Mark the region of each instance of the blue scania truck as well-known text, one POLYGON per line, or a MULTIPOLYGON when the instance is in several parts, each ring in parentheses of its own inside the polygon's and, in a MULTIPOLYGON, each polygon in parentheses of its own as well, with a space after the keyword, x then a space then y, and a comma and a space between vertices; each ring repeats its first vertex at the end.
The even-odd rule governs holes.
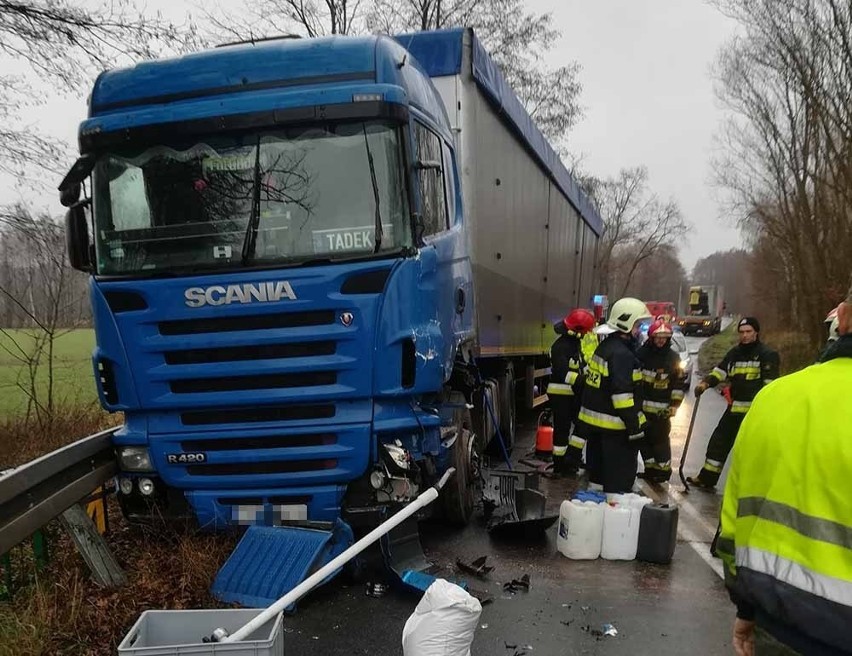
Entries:
POLYGON ((188 519, 210 529, 238 524, 371 527, 432 483, 451 465, 457 468, 438 509, 450 520, 465 523, 473 511, 477 458, 498 430, 511 443, 516 406, 542 403, 553 322, 574 306, 589 306, 594 283, 594 256, 602 222, 470 29, 387 37, 282 38, 228 46, 100 74, 90 95, 89 116, 79 128, 80 157, 59 187, 67 214, 68 256, 73 266, 88 273, 97 344, 93 358, 101 404, 110 412, 124 412, 125 422, 114 436, 121 507, 131 520, 188 519))

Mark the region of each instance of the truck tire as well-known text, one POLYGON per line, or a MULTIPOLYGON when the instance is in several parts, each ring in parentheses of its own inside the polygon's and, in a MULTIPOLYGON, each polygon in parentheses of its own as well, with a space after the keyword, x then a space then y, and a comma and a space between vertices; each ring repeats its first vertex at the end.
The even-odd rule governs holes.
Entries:
POLYGON ((456 471, 441 492, 442 514, 447 522, 460 526, 466 525, 473 515, 479 479, 478 464, 478 455, 476 447, 476 436, 471 430, 471 422, 470 411, 465 407, 454 410, 454 426, 457 437, 452 449, 451 462, 456 471))
POLYGON ((515 440, 516 418, 516 405, 515 390, 514 369, 513 365, 509 362, 504 375, 500 378, 499 389, 500 415, 500 430, 506 446, 507 450, 512 448, 515 440))

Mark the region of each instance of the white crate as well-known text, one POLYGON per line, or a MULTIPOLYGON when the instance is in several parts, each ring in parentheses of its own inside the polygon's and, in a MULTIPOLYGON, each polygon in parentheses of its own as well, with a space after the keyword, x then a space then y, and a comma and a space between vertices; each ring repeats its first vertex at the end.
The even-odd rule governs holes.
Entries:
POLYGON ((230 643, 203 643, 203 637, 210 636, 217 627, 233 633, 261 613, 263 609, 211 609, 207 610, 161 610, 145 611, 118 646, 118 656, 183 656, 188 655, 211 656, 283 656, 284 652, 282 624, 282 614, 280 613, 242 641, 230 643))

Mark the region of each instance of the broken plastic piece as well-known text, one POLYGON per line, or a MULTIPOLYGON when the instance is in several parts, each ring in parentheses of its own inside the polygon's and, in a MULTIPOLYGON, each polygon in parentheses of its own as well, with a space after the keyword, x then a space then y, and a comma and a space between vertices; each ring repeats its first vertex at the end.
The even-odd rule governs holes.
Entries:
POLYGON ((367 582, 365 589, 365 594, 368 596, 377 598, 382 597, 387 593, 388 586, 382 583, 376 582, 367 582))
POLYGON ((616 628, 611 624, 604 624, 602 628, 602 634, 605 636, 617 636, 618 632, 616 628))
POLYGON ((504 583, 502 590, 513 593, 521 590, 528 592, 530 588, 530 578, 528 574, 524 574, 520 579, 514 579, 510 582, 504 583))
POLYGON ((467 573, 477 577, 483 580, 495 567, 486 565, 487 556, 482 556, 468 563, 464 563, 461 559, 457 559, 456 564, 458 568, 467 573))

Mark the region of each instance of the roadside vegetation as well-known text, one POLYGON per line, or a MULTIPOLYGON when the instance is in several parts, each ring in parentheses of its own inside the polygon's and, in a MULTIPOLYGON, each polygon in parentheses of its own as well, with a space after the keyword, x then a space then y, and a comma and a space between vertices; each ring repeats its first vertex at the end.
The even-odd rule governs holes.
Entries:
POLYGON ((29 545, 23 544, 12 551, 12 571, 15 582, 10 600, 0 602, 0 656, 81 655, 112 656, 116 653, 118 644, 142 612, 151 609, 217 608, 224 606, 210 596, 209 589, 215 574, 229 556, 237 541, 237 534, 203 534, 192 531, 148 530, 128 526, 112 498, 109 517, 110 530, 105 539, 129 578, 127 585, 117 589, 101 589, 91 581, 88 570, 71 541, 56 521, 45 528, 51 553, 49 564, 39 572, 35 565, 29 545))

